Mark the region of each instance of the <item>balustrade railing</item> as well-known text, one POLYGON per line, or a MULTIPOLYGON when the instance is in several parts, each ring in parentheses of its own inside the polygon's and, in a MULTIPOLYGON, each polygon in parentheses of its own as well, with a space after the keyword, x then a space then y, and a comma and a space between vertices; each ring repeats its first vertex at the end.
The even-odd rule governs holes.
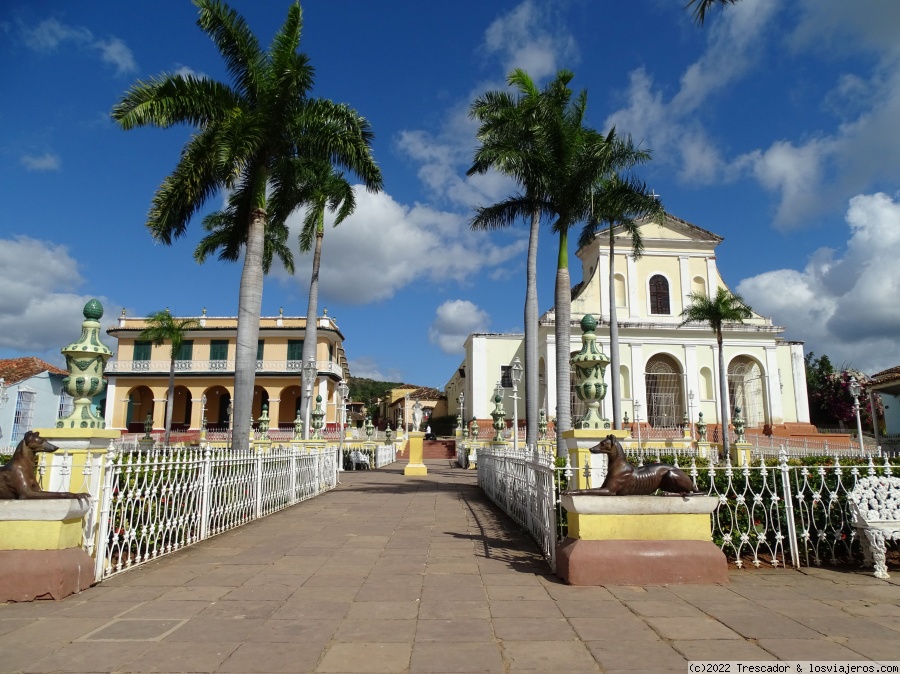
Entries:
POLYGON ((99 496, 100 503, 95 575, 100 580, 332 489, 336 483, 335 446, 328 446, 305 449, 277 446, 264 453, 207 448, 173 448, 126 452, 109 451, 103 458, 103 484, 99 496))
MULTIPOLYGON (((121 360, 108 362, 105 367, 105 373, 169 373, 171 362, 167 360, 121 360)), ((233 373, 235 369, 235 360, 175 360, 175 372, 226 373, 233 373)), ((298 360, 256 360, 256 370, 260 372, 295 373, 299 376, 302 370, 303 361, 298 360)), ((343 372, 341 364, 326 360, 316 362, 318 373, 328 373, 343 377, 343 372)))
MULTIPOLYGON (((684 454, 673 454, 667 447, 661 457, 652 450, 645 454, 629 451, 629 460, 637 464, 660 458, 681 468, 690 475, 699 492, 718 497, 719 505, 712 517, 712 539, 737 566, 819 566, 850 561, 858 556, 859 545, 846 497, 862 476, 900 474, 900 466, 892 465, 888 458, 839 456, 823 460, 823 465, 798 465, 783 452, 777 461, 761 458, 752 465, 733 466, 727 458, 724 463, 710 464, 701 457, 684 454)), ((559 495, 579 472, 585 473, 585 466, 554 466, 552 455, 525 450, 515 451, 487 445, 478 449, 478 482, 487 495, 534 538, 551 567, 555 567, 555 546, 566 534, 567 513, 560 506, 559 495), (538 489, 535 485, 549 472, 552 489, 538 489), (553 527, 549 525, 548 508, 553 512, 553 527), (554 537, 551 545, 548 537, 552 530, 554 537)), ((600 486, 605 476, 602 471, 588 469, 584 479, 589 486, 600 486)))

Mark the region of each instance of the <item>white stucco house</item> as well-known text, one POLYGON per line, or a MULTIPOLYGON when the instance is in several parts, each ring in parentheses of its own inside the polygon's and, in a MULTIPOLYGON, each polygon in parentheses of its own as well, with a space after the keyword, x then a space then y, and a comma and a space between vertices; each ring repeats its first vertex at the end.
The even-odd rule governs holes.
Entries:
MULTIPOLYGON (((637 402, 640 420, 657 429, 677 428, 686 413, 693 422, 701 411, 712 432, 719 422, 717 345, 714 332, 706 325, 681 325, 680 315, 691 291, 712 295, 725 284, 718 269, 715 252, 723 238, 670 215, 664 224, 646 222, 640 226, 645 252, 637 261, 631 255, 631 240, 617 231, 613 282, 619 331, 622 410, 633 421, 637 402)), ((755 314, 743 324, 726 325, 724 347, 730 409, 740 406, 748 431, 769 432, 803 427, 815 433, 809 422, 803 343, 783 339, 785 328, 773 325, 771 319, 755 314)), ((570 344, 557 346, 554 332, 555 312, 551 308, 539 320, 539 405, 553 419, 556 410, 555 357, 557 347, 576 352, 581 346, 580 319, 589 312, 598 320, 597 341, 609 355, 609 292, 610 278, 609 229, 605 230, 576 252, 582 268, 582 281, 572 289, 572 328, 570 344)), ((524 335, 475 333, 465 341, 465 356, 445 387, 451 414, 457 413, 459 392, 464 392, 465 417, 487 418, 492 410, 494 389, 516 355, 525 366, 524 335)), ((508 379, 504 403, 509 419, 512 408, 508 379)), ((600 409, 608 419, 612 412, 609 395, 600 409)), ((519 386, 519 397, 524 401, 524 380, 519 386)), ((519 414, 524 416, 524 402, 519 403, 519 414)), ((573 419, 581 413, 575 404, 573 419)))
POLYGON ((58 418, 71 412, 73 399, 63 388, 63 380, 68 373, 34 356, 8 359, 0 359, 0 377, 3 381, 0 397, 0 447, 14 447, 22 438, 26 432, 35 428, 54 428, 58 418))

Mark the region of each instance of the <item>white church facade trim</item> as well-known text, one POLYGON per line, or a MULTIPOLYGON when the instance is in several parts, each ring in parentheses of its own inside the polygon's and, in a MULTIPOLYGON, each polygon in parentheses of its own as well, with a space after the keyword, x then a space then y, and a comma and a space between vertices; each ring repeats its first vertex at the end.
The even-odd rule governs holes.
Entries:
MULTIPOLYGON (((664 224, 646 222, 640 227, 645 253, 636 261, 631 255, 630 239, 617 230, 613 278, 619 333, 620 377, 623 413, 635 420, 636 404, 641 421, 661 429, 679 427, 686 413, 694 423, 701 411, 707 424, 719 424, 718 354, 715 333, 706 325, 681 325, 681 314, 692 291, 714 295, 718 287, 726 287, 716 264, 715 250, 723 238, 670 215, 664 224)), ((724 348, 730 410, 739 405, 749 431, 764 432, 788 424, 809 424, 803 343, 783 339, 784 328, 773 325, 771 319, 755 314, 743 324, 725 325, 724 348)), ((464 359, 445 387, 451 414, 457 413, 459 392, 464 392, 465 417, 488 418, 493 408, 493 394, 504 370, 517 355, 525 367, 523 334, 474 333, 466 339, 464 359)), ((575 253, 582 265, 582 281, 573 288, 570 352, 581 349, 580 319, 589 312, 598 320, 597 343, 609 355, 609 319, 610 275, 609 230, 603 230, 575 253)), ((551 308, 539 320, 539 405, 551 419, 556 416, 555 365, 555 312, 551 308)), ((600 409, 607 419, 613 413, 608 394, 600 409)), ((511 391, 507 385, 504 403, 509 419, 512 410, 511 391)), ((519 386, 519 416, 524 416, 524 381, 519 386)), ((607 384, 612 373, 606 370, 607 384)))

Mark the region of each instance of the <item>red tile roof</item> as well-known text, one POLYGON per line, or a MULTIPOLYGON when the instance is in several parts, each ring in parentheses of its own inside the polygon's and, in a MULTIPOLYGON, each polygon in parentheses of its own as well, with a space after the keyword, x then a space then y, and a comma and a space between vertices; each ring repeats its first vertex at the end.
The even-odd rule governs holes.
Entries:
POLYGON ((36 357, 25 357, 9 359, 0 359, 0 377, 5 378, 7 384, 14 384, 46 371, 55 374, 68 375, 66 371, 52 365, 36 357))

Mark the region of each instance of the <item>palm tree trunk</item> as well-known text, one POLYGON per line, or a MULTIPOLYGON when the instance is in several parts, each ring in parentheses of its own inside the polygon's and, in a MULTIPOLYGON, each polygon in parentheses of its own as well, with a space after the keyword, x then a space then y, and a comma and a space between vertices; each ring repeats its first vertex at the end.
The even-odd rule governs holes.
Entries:
POLYGON ((556 277, 555 298, 556 374, 557 407, 556 414, 557 456, 563 457, 567 455, 567 449, 562 433, 572 427, 570 390, 571 386, 570 364, 571 302, 571 290, 567 256, 567 231, 560 231, 558 266, 556 277))
POLYGON ((727 379, 724 367, 723 340, 722 330, 717 327, 718 356, 719 366, 720 390, 719 392, 720 398, 722 434, 724 455, 727 457, 730 451, 729 428, 729 404, 727 388, 727 379))
MULTIPOLYGON (((324 208, 319 215, 319 222, 316 235, 306 318, 306 325, 302 357, 304 365, 310 358, 317 361, 317 312, 318 286, 321 252, 324 236, 324 208)), ((301 402, 304 413, 304 438, 310 438, 309 427, 310 417, 306 412, 312 410, 312 402, 315 398, 315 388, 313 387, 308 401, 305 387, 301 387, 301 402)))
POLYGON ((525 350, 525 404, 526 426, 526 446, 536 447, 538 436, 539 399, 538 328, 537 265, 537 254, 540 219, 540 210, 535 210, 532 214, 527 256, 526 285, 526 296, 524 310, 525 350))
POLYGON ((165 419, 165 425, 164 446, 169 448, 173 412, 174 398, 175 370, 175 355, 173 346, 170 361, 170 368, 165 419))
POLYGON ((612 413, 613 429, 620 430, 622 426, 621 399, 619 346, 615 288, 615 260, 614 225, 610 222, 609 261, 609 324, 610 346, 610 392, 612 404, 612 413))
POLYGON ((256 359, 263 286, 263 258, 266 212, 261 208, 257 208, 252 215, 248 233, 244 263, 240 282, 236 350, 234 397, 232 427, 232 448, 240 450, 248 449, 251 424, 256 365, 256 359))

